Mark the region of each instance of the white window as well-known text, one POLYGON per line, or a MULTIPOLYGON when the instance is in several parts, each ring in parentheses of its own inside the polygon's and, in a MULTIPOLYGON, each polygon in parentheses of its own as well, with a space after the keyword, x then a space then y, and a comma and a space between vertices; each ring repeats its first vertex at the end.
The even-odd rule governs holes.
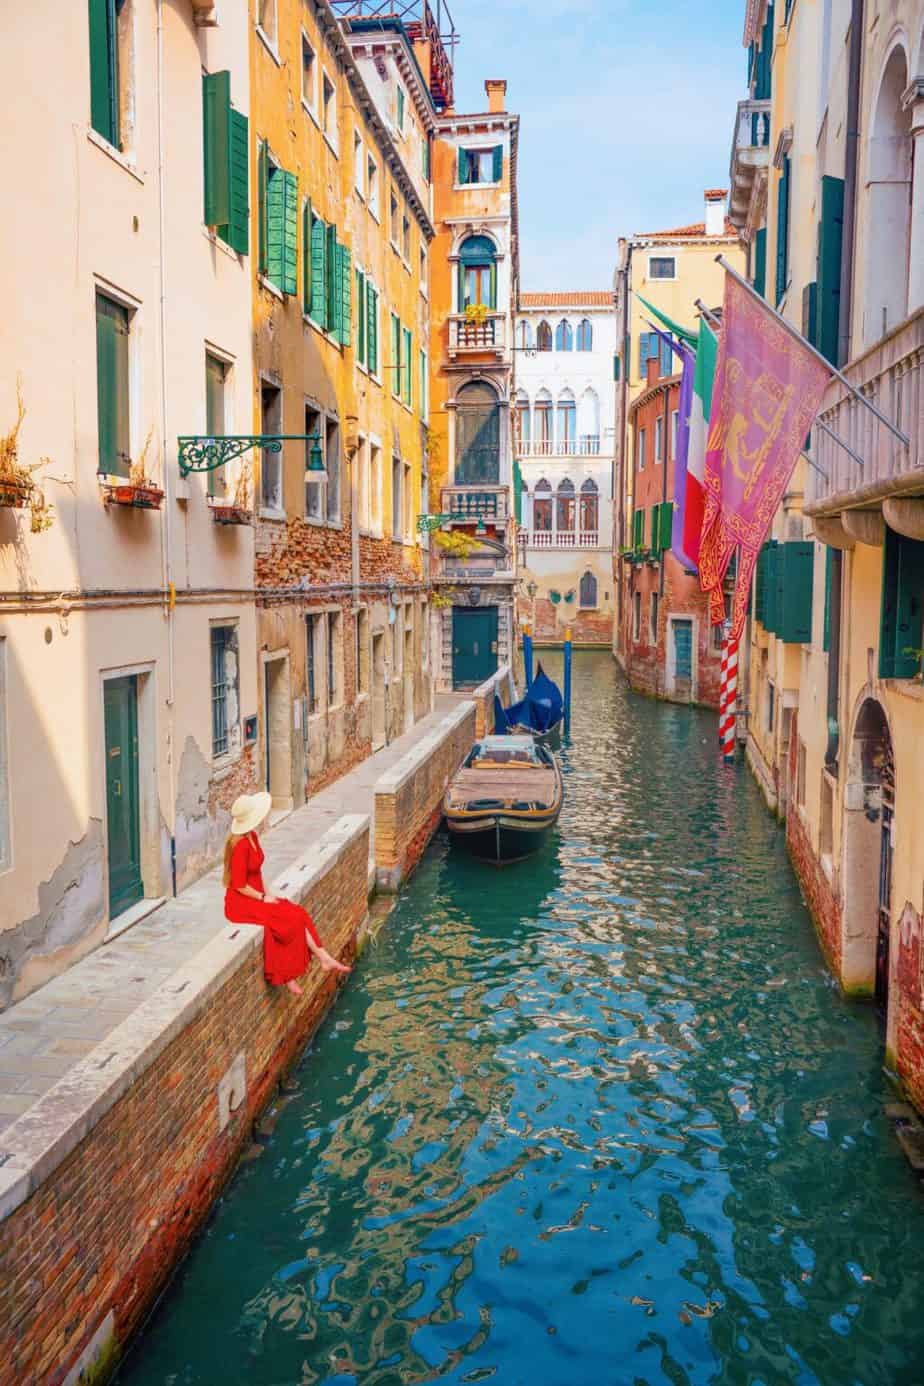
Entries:
POLYGON ((649 270, 648 275, 649 279, 663 279, 672 280, 676 278, 676 262, 674 257, 654 256, 649 256, 649 270))
POLYGON ((369 156, 367 161, 366 186, 366 193, 367 201, 370 211, 378 218, 379 212, 378 167, 373 157, 369 156))
MULTIPOLYGON (((283 485, 283 452, 274 452, 264 448, 261 457, 261 508, 273 512, 282 512, 284 500, 283 485)), ((265 435, 280 435, 282 431, 282 389, 272 382, 263 381, 261 385, 261 405, 262 423, 261 432, 265 435)))
POLYGON ((336 91, 333 83, 325 71, 322 82, 322 103, 321 120, 322 128, 330 143, 336 148, 337 142, 337 124, 336 91))
POLYGON ((8 694, 7 689, 7 662, 6 657, 7 643, 6 638, 0 638, 0 871, 8 869, 12 861, 11 844, 11 803, 8 749, 7 720, 8 694))
POLYGON ((369 612, 367 608, 363 608, 358 611, 356 618, 356 649, 355 654, 356 666, 355 677, 356 693, 360 695, 370 692, 369 612))
POLYGON ((406 542, 410 542, 413 534, 414 516, 413 517, 414 504, 413 491, 411 481, 411 466, 405 462, 403 470, 403 491, 405 512, 404 523, 404 537, 406 542))
POLYGON ((364 147, 360 136, 354 132, 354 186, 360 196, 364 196, 364 147))
POLYGON ((663 417, 659 414, 655 420, 654 462, 657 464, 663 461, 663 417))
POLYGON ((419 250, 419 282, 420 291, 425 297, 428 293, 428 260, 426 246, 422 243, 419 250))
POLYGON ((327 521, 332 522, 340 522, 340 430, 338 420, 328 417, 325 426, 325 455, 327 496, 326 501, 327 521))
MULTIPOLYGON (((321 521, 324 517, 324 491, 325 483, 320 474, 311 471, 308 466, 312 448, 316 446, 314 441, 305 441, 305 514, 307 518, 321 521)), ((321 413, 313 406, 306 403, 304 415, 304 431, 307 436, 320 434, 320 444, 322 451, 322 461, 325 440, 321 413)))
POLYGON ((303 102, 315 113, 317 108, 317 68, 315 52, 304 33, 302 33, 302 64, 301 93, 303 102))
POLYGON ((637 469, 639 472, 644 470, 646 458, 645 456, 646 450, 646 429, 639 429, 637 437, 637 469))
POLYGON ((277 39, 277 0, 258 0, 257 13, 257 20, 259 29, 275 50, 277 39))
POLYGON ((369 447, 368 440, 360 437, 356 456, 357 474, 357 497, 358 523, 361 531, 369 531, 370 525, 371 509, 369 447))
POLYGON ((370 526, 373 532, 380 535, 382 531, 382 486, 381 463, 381 449, 377 444, 370 442, 369 454, 370 490, 370 526))
POLYGON ((403 259, 410 265, 411 249, 411 226, 409 217, 405 215, 402 221, 402 243, 401 241, 403 259))
POLYGON ((399 209, 397 199, 393 190, 390 195, 389 232, 391 242, 394 249, 398 250, 399 219, 398 218, 399 209))
POLYGON ((392 538, 396 541, 401 541, 402 533, 403 506, 401 492, 401 486, 403 470, 401 459, 393 455, 392 464, 392 538))
POLYGON ((238 627, 236 623, 212 625, 210 630, 212 734, 212 751, 214 760, 226 756, 239 747, 239 678, 238 627))
POLYGON ((343 679, 342 668, 343 662, 342 639, 342 612, 327 612, 326 649, 326 672, 327 704, 328 710, 342 702, 343 679))

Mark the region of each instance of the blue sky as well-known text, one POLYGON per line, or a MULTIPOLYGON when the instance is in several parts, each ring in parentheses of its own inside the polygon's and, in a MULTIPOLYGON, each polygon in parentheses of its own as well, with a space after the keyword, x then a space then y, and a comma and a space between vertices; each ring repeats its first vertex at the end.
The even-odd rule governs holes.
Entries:
POLYGON ((611 284, 618 236, 702 220, 705 187, 726 187, 736 101, 746 96, 746 53, 741 44, 745 0, 665 0, 659 5, 636 0, 448 0, 461 40, 456 53, 456 110, 485 110, 484 78, 507 77, 508 107, 521 115, 519 177, 522 286, 524 290, 605 288, 611 284))

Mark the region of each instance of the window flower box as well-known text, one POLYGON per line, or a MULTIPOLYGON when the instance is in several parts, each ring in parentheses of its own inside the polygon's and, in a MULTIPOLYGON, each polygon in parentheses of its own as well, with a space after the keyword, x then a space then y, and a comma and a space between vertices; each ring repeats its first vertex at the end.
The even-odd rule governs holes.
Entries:
POLYGON ((128 481, 105 484, 105 505, 116 504, 122 506, 154 510, 160 510, 164 497, 164 491, 149 482, 135 483, 128 481))
POLYGON ((224 525, 250 526, 253 522, 253 512, 249 508, 231 503, 219 502, 210 502, 213 521, 217 524, 224 525))
POLYGON ((11 508, 29 508, 32 500, 34 487, 31 481, 2 479, 0 483, 0 507, 11 508))

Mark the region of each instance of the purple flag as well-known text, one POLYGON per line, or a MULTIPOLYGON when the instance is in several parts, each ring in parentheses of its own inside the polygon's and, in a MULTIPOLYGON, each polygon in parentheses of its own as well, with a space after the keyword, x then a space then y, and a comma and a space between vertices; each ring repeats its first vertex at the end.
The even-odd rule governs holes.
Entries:
POLYGON ((674 463, 674 503, 672 533, 672 554, 686 569, 697 571, 697 565, 683 552, 683 540, 687 482, 687 466, 689 450, 691 413, 696 359, 694 353, 684 345, 679 345, 674 348, 682 358, 682 375, 680 389, 677 437, 674 463))

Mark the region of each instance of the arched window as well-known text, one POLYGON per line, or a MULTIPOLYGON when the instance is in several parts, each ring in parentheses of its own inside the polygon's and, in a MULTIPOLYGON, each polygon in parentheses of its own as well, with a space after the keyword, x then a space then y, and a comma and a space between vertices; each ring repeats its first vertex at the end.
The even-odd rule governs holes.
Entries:
POLYGON ((491 386, 482 382, 472 382, 460 388, 457 394, 456 421, 456 450, 455 483, 498 483, 500 474, 499 431, 499 405, 497 396, 491 386))
POLYGON ((533 498, 533 531, 543 533, 551 534, 553 525, 553 505, 552 490, 548 481, 544 478, 537 483, 533 498))
POLYGON ((552 449, 553 427, 553 408, 551 396, 547 390, 541 389, 536 397, 533 412, 534 436, 534 454, 539 455, 551 455, 552 449))
POLYGON ((552 330, 548 323, 544 320, 538 325, 536 337, 536 345, 539 352, 551 352, 553 344, 552 330))
POLYGON ((534 337, 532 325, 528 320, 524 319, 519 322, 517 331, 518 337, 518 344, 521 349, 532 349, 534 342, 534 337))
POLYGON ((895 47, 885 68, 872 122, 869 145, 868 192, 867 293, 864 317, 864 338, 868 346, 900 322, 908 312, 908 278, 912 199, 910 195, 912 172, 911 108, 902 109, 902 95, 908 84, 907 66, 903 48, 895 47))
POLYGON ((483 305, 492 310, 496 308, 497 293, 496 251, 492 241, 486 236, 478 235, 467 238, 462 245, 459 258, 459 286, 458 291, 459 311, 464 312, 469 305, 483 305))
POLYGON ((593 572, 587 571, 581 576, 579 587, 579 606, 584 609, 593 609, 597 607, 597 580, 593 572))
POLYGON ((575 527, 575 491, 574 484, 566 477, 558 484, 556 499, 556 506, 557 530, 559 534, 573 534, 575 527))
POLYGON ((516 446, 517 451, 528 454, 530 449, 531 434, 530 423, 531 423, 529 398, 524 391, 518 389, 514 402, 514 423, 516 446))
POLYGON ((563 456, 576 452, 576 406, 574 396, 570 389, 565 389, 559 394, 557 409, 557 452, 563 456))
POLYGON ((585 542, 596 542, 599 520, 599 496, 597 484, 591 479, 587 479, 582 483, 580 495, 579 510, 579 528, 582 534, 587 536, 594 535, 593 539, 588 538, 585 542))
POLYGON ((573 348, 573 332, 570 323, 566 320, 562 320, 557 326, 555 338, 555 351, 571 351, 573 348))
POLYGON ((594 390, 588 387, 581 396, 578 408, 579 451, 584 455, 598 455, 600 448, 600 411, 599 398, 594 390))
POLYGON ((590 352, 593 348, 593 331, 591 321, 585 318, 578 324, 576 347, 577 351, 590 352))

